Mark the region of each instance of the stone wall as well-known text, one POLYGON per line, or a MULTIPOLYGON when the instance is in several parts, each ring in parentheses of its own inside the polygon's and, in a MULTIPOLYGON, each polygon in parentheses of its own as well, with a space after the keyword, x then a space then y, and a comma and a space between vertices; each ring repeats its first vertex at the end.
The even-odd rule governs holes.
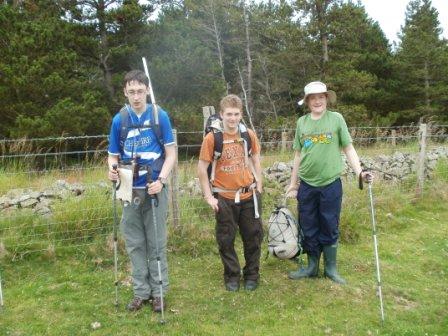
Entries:
MULTIPOLYGON (((416 172, 418 156, 418 153, 405 153, 397 152, 391 155, 379 155, 375 157, 360 157, 363 166, 370 169, 375 172, 376 179, 402 181, 409 177, 416 172)), ((289 184, 293 161, 287 163, 283 162, 275 162, 272 167, 269 167, 264 170, 264 175, 268 180, 277 182, 284 187, 289 184)), ((448 159, 448 147, 438 147, 427 152, 425 164, 425 173, 428 178, 436 165, 438 160, 442 158, 448 159)), ((345 167, 343 172, 343 176, 347 176, 354 175, 344 156, 343 159, 345 167)))
MULTIPOLYGON (((84 194, 86 187, 79 183, 70 184, 64 180, 57 180, 54 184, 39 191, 28 189, 12 189, 0 197, 0 214, 6 214, 23 209, 31 209, 36 213, 42 215, 51 215, 51 208, 53 203, 57 200, 63 200, 69 197, 79 197, 84 194)), ((362 157, 360 158, 365 167, 369 168, 375 172, 376 179, 402 181, 409 177, 416 172, 418 154, 396 152, 391 155, 379 155, 375 157, 362 157)), ((284 188, 289 184, 292 167, 292 161, 290 162, 277 162, 263 171, 265 179, 279 183, 284 188)), ((427 152, 425 165, 427 178, 429 177, 438 160, 442 158, 448 159, 448 147, 439 147, 427 152)), ((192 178, 187 184, 183 185, 179 191, 180 195, 187 195, 196 196, 201 195, 198 178, 192 178)), ((355 176, 344 158, 345 168, 343 172, 343 176, 355 176)), ((110 184, 104 181, 89 187, 98 188, 104 188, 110 191, 110 184)))
MULTIPOLYGON (((36 213, 42 215, 51 215, 51 205, 57 200, 63 200, 69 197, 78 197, 83 195, 86 189, 82 184, 78 183, 71 184, 63 180, 56 180, 53 185, 46 187, 39 191, 19 188, 10 190, 5 194, 0 197, 0 213, 7 214, 22 209, 31 209, 36 213)), ((100 182, 96 187, 108 187, 109 185, 104 182, 100 182)))

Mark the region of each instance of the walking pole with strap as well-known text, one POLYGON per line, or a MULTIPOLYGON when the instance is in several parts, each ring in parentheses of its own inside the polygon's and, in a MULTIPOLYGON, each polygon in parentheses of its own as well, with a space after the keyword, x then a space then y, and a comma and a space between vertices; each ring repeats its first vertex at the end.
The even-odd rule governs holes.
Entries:
MULTIPOLYGON (((378 294, 380 302, 380 307, 381 321, 383 324, 385 320, 383 302, 382 289, 380 271, 380 267, 378 249, 378 244, 376 230, 376 224, 374 206, 372 188, 372 183, 368 181, 368 189, 370 208, 371 212, 372 226, 372 230, 374 249, 376 268, 377 282, 377 286, 378 294)), ((363 189, 362 177, 360 172, 359 179, 359 189, 363 189)))
POLYGON ((0 308, 3 308, 4 307, 3 296, 2 287, 2 283, 1 272, 0 274, 0 308))
MULTIPOLYGON (((166 322, 164 316, 164 308, 163 287, 161 267, 161 263, 158 238, 158 227, 157 222, 156 209, 158 206, 158 198, 157 194, 153 195, 150 195, 151 201, 151 209, 154 228, 155 243, 156 255, 158 271, 158 279, 160 292, 161 308, 161 315, 160 324, 165 324, 166 322)), ((152 169, 148 165, 147 172, 147 181, 150 185, 153 182, 152 177, 152 169)))
MULTIPOLYGON (((159 248, 158 235, 157 220, 155 210, 158 205, 158 199, 157 195, 151 195, 151 209, 153 218, 153 222, 155 234, 155 243, 157 263, 159 280, 160 291, 161 307, 161 318, 159 322, 163 324, 166 322, 164 318, 164 309, 163 288, 161 266, 160 254, 159 248)), ((145 73, 148 78, 149 82, 149 90, 151 103, 153 107, 154 115, 154 123, 157 127, 159 125, 157 106, 149 73, 147 65, 146 58, 142 57, 143 64, 145 73)), ((152 183, 152 168, 151 171, 148 168, 147 179, 148 183, 152 183)))
MULTIPOLYGON (((118 299, 118 288, 119 284, 118 277, 118 251, 117 247, 118 241, 118 234, 117 230, 118 224, 118 217, 117 212, 116 199, 117 181, 113 181, 113 204, 114 222, 113 231, 114 259, 114 267, 115 289, 115 306, 117 310, 119 304, 118 299)), ((117 171, 118 164, 113 164, 111 168, 115 171, 117 171)))

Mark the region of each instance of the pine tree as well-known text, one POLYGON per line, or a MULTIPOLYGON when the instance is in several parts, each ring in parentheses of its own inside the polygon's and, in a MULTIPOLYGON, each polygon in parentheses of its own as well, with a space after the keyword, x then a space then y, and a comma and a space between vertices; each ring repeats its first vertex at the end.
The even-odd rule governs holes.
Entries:
POLYGON ((61 19, 63 12, 55 1, 42 0, 20 4, 0 6, 0 25, 2 29, 0 36, 0 99, 2 103, 0 109, 2 120, 0 131, 1 136, 44 136, 75 132, 79 134, 105 130, 103 125, 107 117, 107 110, 100 105, 94 105, 95 100, 101 101, 102 93, 91 82, 91 68, 85 67, 76 49, 78 39, 73 25, 61 19))
POLYGON ((430 117, 447 120, 447 109, 446 105, 448 88, 447 76, 448 72, 448 47, 447 40, 441 39, 441 30, 437 10, 431 6, 431 0, 413 0, 408 4, 405 23, 399 36, 401 41, 396 56, 396 64, 399 83, 396 94, 402 107, 400 114, 400 122, 415 122, 430 117))
POLYGON ((387 39, 377 23, 371 20, 362 6, 351 3, 333 6, 329 14, 329 57, 327 81, 330 86, 338 92, 338 108, 344 115, 350 124, 365 124, 371 122, 388 122, 389 105, 390 101, 387 94, 387 88, 391 80, 391 66, 392 56, 387 39))

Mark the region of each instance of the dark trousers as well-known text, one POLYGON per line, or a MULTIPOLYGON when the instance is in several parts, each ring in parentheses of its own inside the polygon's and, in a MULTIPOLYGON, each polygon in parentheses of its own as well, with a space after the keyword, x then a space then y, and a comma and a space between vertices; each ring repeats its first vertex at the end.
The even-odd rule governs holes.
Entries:
POLYGON ((342 187, 341 180, 339 179, 326 186, 320 187, 314 187, 303 181, 300 182, 299 189, 297 195, 298 204, 299 222, 303 231, 304 237, 304 251, 309 254, 318 256, 322 250, 322 245, 332 245, 337 242, 339 235, 339 221, 341 209, 342 193, 342 187))
MULTIPOLYGON (((245 263, 243 270, 244 279, 258 281, 261 250, 261 246, 263 238, 263 231, 261 218, 254 218, 254 208, 253 199, 244 200, 237 204, 232 200, 218 196, 218 202, 219 210, 216 216, 216 237, 222 262, 224 267, 224 282, 236 282, 240 280, 241 269, 237 255, 235 251, 234 244, 237 231, 239 230, 242 239, 244 251, 245 263)), ((258 193, 258 210, 261 215, 261 198, 258 193)))

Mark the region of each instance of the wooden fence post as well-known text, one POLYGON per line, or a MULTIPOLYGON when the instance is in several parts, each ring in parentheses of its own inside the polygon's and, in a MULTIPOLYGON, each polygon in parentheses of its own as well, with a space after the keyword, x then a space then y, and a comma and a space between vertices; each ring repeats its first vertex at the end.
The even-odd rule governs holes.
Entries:
POLYGON ((392 146, 394 146, 395 148, 396 144, 396 131, 394 128, 391 132, 391 138, 392 146))
POLYGON ((286 151, 287 147, 288 135, 287 131, 282 131, 281 136, 281 151, 282 153, 286 151))
POLYGON ((178 197, 180 193, 179 186, 179 182, 178 175, 179 177, 178 160, 178 147, 177 130, 173 128, 173 134, 175 145, 176 159, 173 168, 171 176, 171 195, 172 205, 173 225, 175 230, 178 230, 180 227, 180 213, 179 206, 178 197))
POLYGON ((417 165, 417 177, 416 196, 417 198, 421 196, 423 191, 423 187, 425 176, 425 166, 426 152, 427 130, 427 124, 421 124, 419 130, 419 144, 420 150, 417 165))

